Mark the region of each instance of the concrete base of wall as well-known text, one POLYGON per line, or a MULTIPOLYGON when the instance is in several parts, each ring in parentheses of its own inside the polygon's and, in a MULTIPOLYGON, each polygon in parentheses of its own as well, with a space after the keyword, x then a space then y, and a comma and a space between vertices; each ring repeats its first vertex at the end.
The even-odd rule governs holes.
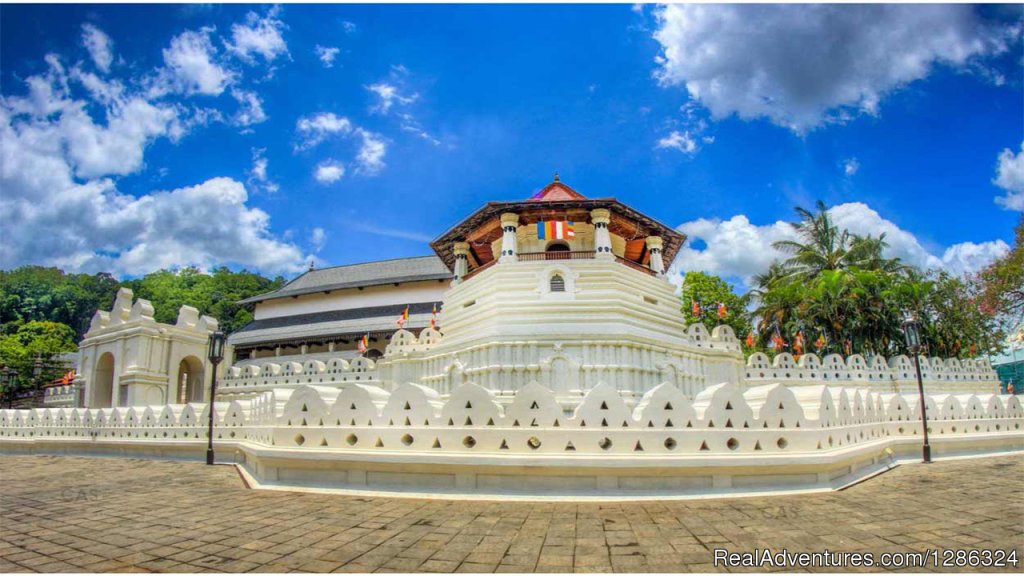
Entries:
MULTIPOLYGON (((217 441, 217 462, 235 463, 253 488, 318 491, 350 494, 442 498, 550 500, 630 500, 720 497, 827 491, 841 489, 908 462, 920 461, 921 443, 915 438, 888 438, 824 452, 762 455, 670 456, 581 456, 475 454, 471 455, 310 450, 268 447, 245 441, 217 441)), ((158 440, 6 438, 0 441, 0 454, 53 454, 205 461, 206 442, 193 440, 158 440)), ((935 459, 967 456, 1024 453, 1024 433, 1004 432, 933 440, 932 452, 935 459)))

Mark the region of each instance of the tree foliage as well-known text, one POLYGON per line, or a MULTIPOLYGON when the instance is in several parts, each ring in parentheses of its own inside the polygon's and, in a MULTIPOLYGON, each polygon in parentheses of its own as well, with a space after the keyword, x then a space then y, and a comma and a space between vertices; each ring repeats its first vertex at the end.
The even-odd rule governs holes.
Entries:
MULTIPOLYGON (((928 355, 969 357, 1000 352, 1004 339, 994 312, 1024 308, 1019 300, 1024 284, 1021 262, 1021 226, 1017 231, 1017 246, 1013 253, 984 270, 979 279, 955 277, 940 270, 925 273, 894 258, 885 258, 886 237, 858 236, 836 226, 820 201, 815 212, 797 207, 798 221, 791 223, 798 239, 776 242, 773 246, 789 256, 754 278, 751 291, 739 299, 750 306, 731 309, 734 329, 745 323, 734 316, 747 315, 747 325, 756 328, 755 348, 773 353, 787 352, 851 353, 891 355, 905 352, 902 324, 906 314, 914 313, 922 322, 922 338, 928 355), (802 346, 797 350, 797 334, 801 334, 802 346)), ((744 340, 747 333, 741 327, 736 334, 744 340)), ((725 283, 713 277, 718 283, 704 280, 698 285, 725 283)), ((716 319, 705 317, 700 320, 713 324, 716 319)), ((684 283, 684 306, 689 302, 684 283)), ((687 322, 696 320, 690 313, 687 322)))
POLYGON ((132 289, 136 297, 149 300, 154 306, 154 317, 159 322, 172 324, 176 321, 179 308, 183 305, 194 306, 200 313, 215 317, 224 331, 230 333, 240 328, 252 320, 252 313, 243 307, 236 305, 238 301, 255 295, 275 290, 285 283, 281 276, 272 280, 245 270, 234 272, 225 267, 213 269, 212 274, 205 274, 194 268, 185 268, 179 271, 163 270, 149 274, 141 278, 126 281, 122 284, 132 289))
POLYGON ((72 328, 80 338, 88 328, 91 317, 96 310, 109 308, 119 285, 118 281, 109 274, 66 274, 59 269, 36 266, 26 266, 10 271, 0 271, 0 334, 13 334, 23 324, 33 321, 59 322, 72 328))
POLYGON ((65 368, 53 360, 62 353, 77 351, 75 332, 67 325, 57 322, 32 320, 19 326, 17 330, 10 334, 0 335, 0 365, 17 370, 18 376, 11 388, 16 389, 28 386, 34 382, 33 369, 37 358, 42 364, 42 371, 38 379, 39 383, 46 382, 60 376, 65 368))
POLYGON ((1006 326, 1018 326, 1024 319, 1024 215, 1015 230, 1015 242, 1011 251, 979 272, 976 279, 979 285, 979 299, 981 307, 985 312, 999 316, 1006 326))
POLYGON ((746 298, 736 295, 728 284, 719 277, 699 272, 692 271, 685 274, 681 291, 682 310, 687 325, 697 322, 703 323, 710 333, 718 324, 726 324, 732 327, 735 333, 741 337, 750 331, 750 319, 745 309, 747 303, 746 298), (717 312, 717 303, 725 304, 726 317, 720 318, 717 312), (694 313, 693 303, 698 303, 701 309, 699 313, 694 313))

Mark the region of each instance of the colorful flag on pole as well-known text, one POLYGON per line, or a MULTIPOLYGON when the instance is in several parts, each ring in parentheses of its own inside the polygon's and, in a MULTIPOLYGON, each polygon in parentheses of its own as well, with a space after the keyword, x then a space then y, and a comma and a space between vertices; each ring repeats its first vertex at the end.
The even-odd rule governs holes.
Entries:
POLYGON ((403 328, 404 324, 409 318, 409 308, 410 307, 406 306, 399 318, 396 322, 399 328, 403 328))
POLYGON ((537 238, 542 240, 565 239, 575 239, 574 223, 567 221, 544 221, 542 220, 537 222, 537 238))
POLYGON ((804 344, 804 338, 801 330, 797 334, 794 341, 794 350, 798 356, 800 354, 803 352, 804 344))
POLYGON ((430 327, 435 330, 436 326, 437 313, 436 302, 433 306, 432 312, 432 316, 430 322, 430 327))
POLYGON ((700 306, 698 302, 694 300, 691 300, 691 311, 695 316, 700 317, 702 311, 700 306))
POLYGON ((357 344, 357 349, 360 354, 365 354, 368 348, 368 334, 360 338, 357 344))
POLYGON ((815 346, 819 353, 821 349, 825 347, 826 343, 826 342, 825 338, 823 334, 819 334, 819 336, 815 342, 815 346))
POLYGON ((782 337, 778 327, 776 324, 774 333, 772 336, 772 342, 773 348, 777 351, 781 350, 786 347, 786 343, 782 337))
POLYGON ((753 348, 755 343, 753 335, 753 331, 749 332, 746 338, 745 343, 748 348, 753 348))
POLYGON ((727 317, 728 313, 727 309, 724 303, 719 302, 717 308, 717 314, 719 319, 724 319, 727 317))

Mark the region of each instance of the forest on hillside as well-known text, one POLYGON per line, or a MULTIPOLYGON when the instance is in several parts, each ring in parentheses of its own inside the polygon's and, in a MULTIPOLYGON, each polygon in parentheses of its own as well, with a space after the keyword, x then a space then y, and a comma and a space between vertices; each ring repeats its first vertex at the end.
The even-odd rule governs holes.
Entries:
POLYGON ((138 278, 119 280, 107 273, 89 274, 68 273, 53 267, 25 266, 9 271, 0 271, 0 365, 17 369, 21 382, 16 387, 27 386, 36 357, 44 361, 42 382, 58 377, 64 369, 54 360, 59 354, 77 351, 77 343, 88 329, 93 314, 98 310, 109 310, 119 287, 131 288, 136 298, 148 299, 154 305, 154 317, 159 323, 175 323, 180 306, 187 304, 217 319, 224 330, 231 332, 252 321, 252 313, 236 303, 248 297, 275 290, 286 282, 283 277, 269 278, 245 270, 236 272, 223 267, 204 273, 194 268, 157 271, 138 278))

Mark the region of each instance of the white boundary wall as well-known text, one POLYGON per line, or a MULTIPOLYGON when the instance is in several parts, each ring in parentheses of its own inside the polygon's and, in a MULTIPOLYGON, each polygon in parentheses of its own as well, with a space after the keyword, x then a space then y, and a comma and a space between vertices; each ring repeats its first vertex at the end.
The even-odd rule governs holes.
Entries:
MULTIPOLYGON (((608 384, 597 385, 569 413, 551 390, 534 382, 523 388, 509 405, 496 402, 492 393, 472 383, 463 384, 444 400, 431 388, 407 382, 390 392, 373 385, 350 383, 337 387, 307 386, 270 390, 248 399, 217 403, 215 412, 218 455, 241 464, 259 485, 496 495, 504 494, 661 496, 834 488, 884 469, 896 457, 920 452, 919 398, 912 394, 880 393, 862 388, 769 384, 742 391, 730 382, 712 386, 691 399, 671 383, 660 384, 631 406, 608 384)), ((97 409, 0 410, 0 452, 121 454, 150 457, 199 458, 206 448, 207 404, 97 409)), ((1024 450, 1024 414, 1017 396, 986 394, 938 394, 925 397, 935 456, 1024 450)))

